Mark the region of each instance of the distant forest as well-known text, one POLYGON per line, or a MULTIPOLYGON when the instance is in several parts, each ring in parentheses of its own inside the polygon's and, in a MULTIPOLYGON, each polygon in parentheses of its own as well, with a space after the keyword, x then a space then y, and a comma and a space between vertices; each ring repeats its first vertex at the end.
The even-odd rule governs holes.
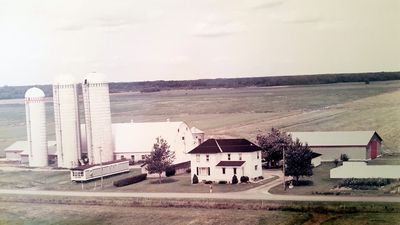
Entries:
MULTIPOLYGON (((287 76, 261 77, 235 78, 204 79, 194 80, 168 81, 161 80, 157 81, 129 82, 117 82, 109 84, 110 89, 110 93, 133 92, 156 92, 166 90, 202 89, 217 88, 228 88, 251 87, 286 86, 284 85, 306 85, 325 84, 349 82, 364 82, 368 84, 370 82, 377 81, 400 80, 400 72, 372 72, 370 73, 353 73, 331 74, 309 75, 287 76)), ((34 86, 6 86, 0 87, 0 99, 6 99, 23 98, 26 90, 34 86)), ((52 86, 50 85, 33 85, 42 89, 45 92, 46 96, 52 96, 52 86)))

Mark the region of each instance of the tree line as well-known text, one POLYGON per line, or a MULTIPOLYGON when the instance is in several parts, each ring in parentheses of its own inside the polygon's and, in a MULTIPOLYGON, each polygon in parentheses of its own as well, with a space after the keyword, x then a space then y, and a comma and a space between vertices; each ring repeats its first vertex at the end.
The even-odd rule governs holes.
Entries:
MULTIPOLYGON (((113 82, 109 84, 110 89, 110 93, 135 92, 156 92, 166 90, 204 89, 215 88, 228 88, 251 87, 285 86, 288 85, 306 85, 325 84, 349 82, 364 82, 367 84, 374 81, 400 80, 400 72, 371 72, 369 73, 351 73, 329 74, 308 75, 286 76, 260 77, 230 78, 207 79, 170 81, 161 80, 155 81, 127 82, 113 82)), ((26 90, 34 86, 6 86, 0 87, 0 99, 4 99, 23 98, 26 90)), ((47 96, 52 96, 52 85, 35 85, 43 90, 47 96)))

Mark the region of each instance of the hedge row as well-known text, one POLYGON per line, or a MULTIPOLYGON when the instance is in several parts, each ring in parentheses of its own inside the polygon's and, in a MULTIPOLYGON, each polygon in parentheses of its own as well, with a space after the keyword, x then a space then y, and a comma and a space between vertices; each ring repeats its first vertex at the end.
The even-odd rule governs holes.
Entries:
POLYGON ((384 186, 390 184, 390 179, 378 178, 361 178, 363 179, 357 178, 350 178, 342 180, 339 184, 339 187, 348 187, 354 189, 368 190, 369 189, 375 189, 378 187, 384 186))
POLYGON ((119 180, 114 182, 113 185, 117 187, 127 186, 128 185, 140 182, 146 179, 147 178, 147 174, 142 174, 135 176, 119 180))

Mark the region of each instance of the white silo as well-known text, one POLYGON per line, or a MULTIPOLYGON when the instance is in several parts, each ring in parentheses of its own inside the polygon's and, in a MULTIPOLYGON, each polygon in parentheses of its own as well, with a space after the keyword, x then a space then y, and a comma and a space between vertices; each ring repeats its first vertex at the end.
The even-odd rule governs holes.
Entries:
POLYGON ((72 77, 66 76, 61 76, 54 82, 53 87, 54 119, 55 117, 55 129, 57 145, 57 155, 58 167, 73 168, 79 165, 79 159, 81 159, 80 129, 79 104, 77 85, 72 77))
POLYGON ((109 92, 109 87, 104 75, 96 73, 92 73, 87 76, 82 85, 82 89, 84 101, 85 119, 85 126, 87 142, 87 150, 89 162, 91 164, 96 164, 113 160, 113 153, 111 119, 110 101, 109 92))
POLYGON ((45 94, 41 89, 34 87, 26 91, 25 96, 26 121, 27 129, 27 137, 29 145, 29 166, 36 167, 43 167, 48 165, 48 160, 46 128, 46 123, 45 100, 44 101, 45 94))

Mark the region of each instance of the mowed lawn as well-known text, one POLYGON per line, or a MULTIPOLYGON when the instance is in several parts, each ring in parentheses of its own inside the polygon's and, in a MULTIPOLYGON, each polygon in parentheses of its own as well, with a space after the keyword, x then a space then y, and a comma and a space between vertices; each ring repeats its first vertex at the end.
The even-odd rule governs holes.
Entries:
MULTIPOLYGON (((254 141, 257 134, 275 127, 288 131, 371 130, 376 130, 383 136, 386 151, 399 152, 400 140, 396 135, 400 132, 400 81, 392 81, 388 82, 373 82, 368 85, 361 83, 348 83, 325 85, 255 88, 184 90, 165 91, 153 93, 135 93, 115 94, 111 95, 112 122, 127 122, 164 121, 168 118, 172 121, 185 121, 191 126, 195 126, 205 131, 208 137, 243 137, 254 141)), ((23 100, 0 100, 0 156, 4 156, 3 149, 17 140, 26 140, 25 111, 23 100)), ((47 131, 49 140, 54 140, 54 115, 51 100, 46 104, 47 120, 47 131)))
MULTIPOLYGON (((190 174, 183 174, 165 178, 162 179, 162 183, 160 185, 158 178, 149 178, 141 182, 122 187, 114 187, 112 182, 137 175, 141 173, 140 169, 132 169, 129 173, 105 177, 103 181, 103 189, 101 189, 101 180, 99 179, 81 183, 82 182, 74 182, 70 181, 70 171, 0 171, 0 188, 5 189, 26 189, 44 190, 91 191, 145 192, 175 192, 198 193, 207 193, 210 189, 210 185, 201 183, 197 184, 191 184, 191 179, 190 174)), ((276 177, 272 177, 256 183, 238 184, 234 185, 230 184, 212 184, 213 192, 229 192, 242 191, 257 187, 276 179, 276 177)))

